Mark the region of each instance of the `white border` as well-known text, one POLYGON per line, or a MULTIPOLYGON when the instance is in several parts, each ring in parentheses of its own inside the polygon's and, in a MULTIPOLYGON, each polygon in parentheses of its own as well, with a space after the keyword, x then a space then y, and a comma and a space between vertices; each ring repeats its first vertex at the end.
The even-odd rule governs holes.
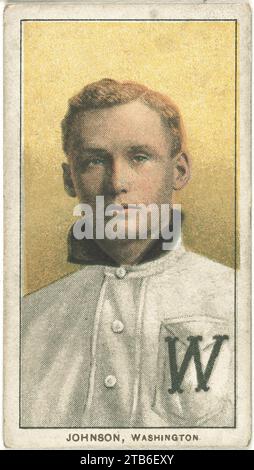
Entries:
MULTIPOLYGON (((5 428, 5 440, 9 446, 20 448, 67 448, 65 438, 69 430, 19 430, 17 426, 17 365, 16 360, 18 352, 17 340, 19 333, 16 319, 17 307, 17 296, 19 285, 19 273, 17 269, 18 249, 18 236, 15 240, 6 234, 18 233, 17 206, 9 201, 19 201, 19 187, 17 169, 19 158, 19 111, 17 107, 19 100, 19 46, 19 18, 26 18, 73 18, 80 18, 81 14, 85 18, 141 18, 140 9, 144 18, 149 18, 151 5, 127 5, 123 6, 107 4, 102 9, 100 5, 63 5, 53 5, 17 4, 8 6, 5 19, 6 27, 5 68, 6 72, 5 83, 5 158, 5 298, 5 339, 4 343, 5 353, 5 415, 8 419, 5 428), (6 182, 12 181, 11 185, 6 182), (8 228, 6 222, 8 218, 8 228)), ((241 156, 241 188, 245 188, 241 193, 240 203, 242 227, 246 230, 241 231, 241 255, 244 266, 240 273, 238 281, 241 294, 238 309, 241 320, 238 324, 238 351, 241 356, 242 368, 238 392, 242 398, 237 404, 246 424, 237 430, 207 429, 198 430, 203 437, 203 447, 223 448, 233 448, 247 446, 250 416, 249 389, 250 356, 248 347, 249 341, 249 331, 248 333, 250 294, 249 290, 250 244, 249 230, 250 222, 250 138, 249 123, 250 101, 249 97, 250 81, 250 51, 245 42, 250 39, 249 7, 245 5, 205 4, 200 5, 161 5, 155 4, 160 18, 180 17, 178 19, 197 18, 238 18, 240 22, 241 80, 240 88, 241 100, 240 152, 241 156)), ((164 449, 165 445, 155 444, 149 448, 164 449)), ((119 448, 136 448, 127 443, 119 448)), ((167 448, 176 447, 175 442, 170 446, 167 442, 167 448)), ((110 446, 100 445, 96 448, 110 448, 110 446)), ((72 444, 71 448, 81 448, 77 445, 72 444)), ((182 446, 177 443, 177 448, 187 448, 182 446)), ((125 430, 120 430, 123 435, 125 430)), ((146 444, 143 448, 148 448, 146 444)))

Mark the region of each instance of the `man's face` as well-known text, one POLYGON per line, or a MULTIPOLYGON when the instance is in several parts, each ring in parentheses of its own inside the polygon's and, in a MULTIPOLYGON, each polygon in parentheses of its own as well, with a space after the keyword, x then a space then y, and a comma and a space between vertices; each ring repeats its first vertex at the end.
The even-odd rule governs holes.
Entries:
MULTIPOLYGON (((157 205, 159 215, 161 204, 168 204, 170 209, 172 202, 172 189, 181 189, 189 178, 189 163, 187 157, 180 154, 172 159, 172 139, 171 134, 165 127, 158 113, 139 101, 129 103, 99 110, 83 111, 77 115, 73 124, 73 132, 76 137, 69 159, 70 165, 63 165, 65 176, 65 187, 70 189, 69 194, 76 195, 81 203, 89 204, 96 215, 96 196, 104 196, 105 207, 111 204, 124 206, 123 228, 126 236, 135 235, 140 226, 142 214, 127 205, 142 205, 146 207, 153 203, 157 205)), ((150 232, 152 215, 147 212, 147 236, 150 232)), ((168 218, 158 221, 161 227, 169 222, 168 218)))
POLYGON ((95 210, 96 196, 104 196, 105 207, 109 204, 120 204, 124 207, 128 204, 143 204, 147 206, 152 203, 161 204, 171 204, 172 194, 174 161, 171 157, 172 139, 170 133, 166 130, 159 114, 142 103, 136 101, 130 103, 103 109, 81 112, 77 115, 73 125, 73 130, 78 137, 69 160, 72 180, 76 194, 80 202, 87 203, 95 210))

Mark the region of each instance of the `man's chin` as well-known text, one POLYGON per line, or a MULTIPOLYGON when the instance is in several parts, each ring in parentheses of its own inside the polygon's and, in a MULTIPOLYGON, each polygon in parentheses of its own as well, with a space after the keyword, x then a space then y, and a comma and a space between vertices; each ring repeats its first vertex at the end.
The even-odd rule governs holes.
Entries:
POLYGON ((118 219, 117 224, 113 225, 113 230, 112 232, 111 217, 105 219, 105 238, 111 240, 126 240, 145 239, 149 238, 150 231, 145 227, 143 228, 137 223, 136 219, 130 217, 126 218, 118 219))

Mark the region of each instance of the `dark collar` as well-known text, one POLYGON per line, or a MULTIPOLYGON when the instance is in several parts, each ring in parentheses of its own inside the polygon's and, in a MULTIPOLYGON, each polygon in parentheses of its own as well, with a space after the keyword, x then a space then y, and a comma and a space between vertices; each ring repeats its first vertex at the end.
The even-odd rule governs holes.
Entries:
MULTIPOLYGON (((92 239, 88 239, 78 240, 74 237, 73 232, 73 226, 69 229, 67 240, 68 254, 67 261, 71 263, 83 265, 98 265, 117 266, 117 263, 100 248, 96 241, 92 239)), ((162 243, 164 240, 160 239, 155 241, 151 248, 147 251, 139 262, 139 264, 151 261, 165 255, 167 251, 162 250, 162 243)), ((184 217, 183 212, 181 215, 182 222, 183 224, 184 217)), ((173 227, 172 223, 169 227, 171 231, 173 227)))

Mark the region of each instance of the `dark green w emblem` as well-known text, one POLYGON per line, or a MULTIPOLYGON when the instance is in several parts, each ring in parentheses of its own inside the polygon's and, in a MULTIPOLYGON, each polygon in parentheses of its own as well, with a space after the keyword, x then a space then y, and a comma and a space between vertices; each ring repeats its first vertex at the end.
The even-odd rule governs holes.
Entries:
POLYGON ((202 367, 200 353, 199 342, 202 341, 202 336, 190 336, 186 339, 190 342, 182 363, 178 371, 176 349, 176 343, 179 339, 176 337, 166 337, 165 340, 168 344, 169 364, 171 379, 171 387, 167 390, 171 394, 177 392, 182 393, 181 385, 190 362, 193 357, 197 376, 197 386, 195 389, 197 392, 201 390, 206 391, 210 390, 207 384, 211 375, 214 365, 216 359, 219 354, 223 341, 228 340, 230 336, 224 335, 216 335, 212 337, 215 341, 206 367, 203 371, 202 367))

